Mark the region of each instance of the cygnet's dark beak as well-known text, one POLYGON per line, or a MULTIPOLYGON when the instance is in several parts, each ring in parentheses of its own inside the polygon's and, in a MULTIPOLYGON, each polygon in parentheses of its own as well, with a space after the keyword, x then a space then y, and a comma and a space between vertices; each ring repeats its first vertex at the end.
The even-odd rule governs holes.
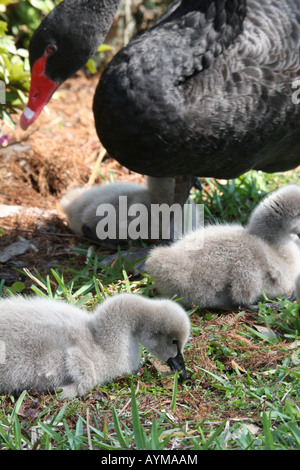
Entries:
POLYGON ((180 373, 179 376, 179 380, 182 381, 188 380, 189 378, 186 371, 183 357, 179 349, 178 344, 177 347, 177 351, 178 349, 177 355, 173 358, 168 358, 167 363, 174 372, 178 371, 180 373))

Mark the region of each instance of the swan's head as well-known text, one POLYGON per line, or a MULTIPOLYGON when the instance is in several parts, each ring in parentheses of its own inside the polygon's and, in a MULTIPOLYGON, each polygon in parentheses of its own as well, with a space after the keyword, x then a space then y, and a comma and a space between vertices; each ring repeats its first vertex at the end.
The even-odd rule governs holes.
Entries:
POLYGON ((94 55, 105 36, 111 24, 118 2, 114 1, 111 6, 100 0, 96 6, 94 2, 84 2, 77 0, 66 0, 57 5, 44 19, 31 38, 29 49, 29 55, 31 70, 31 83, 28 103, 21 117, 20 124, 24 130, 34 122, 59 86, 77 71, 84 66, 89 59, 94 55))
POLYGON ((159 300, 153 301, 153 308, 157 313, 157 319, 145 326, 141 332, 140 340, 144 347, 161 361, 168 363, 173 370, 181 373, 181 378, 185 380, 187 379, 184 362, 182 354, 190 333, 190 322, 186 312, 180 305, 170 300, 159 300))

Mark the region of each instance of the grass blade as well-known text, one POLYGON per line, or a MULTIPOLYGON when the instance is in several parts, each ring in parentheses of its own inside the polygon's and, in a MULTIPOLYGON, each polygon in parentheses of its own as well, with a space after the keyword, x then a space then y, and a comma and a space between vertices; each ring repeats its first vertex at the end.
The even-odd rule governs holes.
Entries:
POLYGON ((133 386, 131 384, 131 399, 132 417, 132 421, 134 434, 136 442, 137 449, 140 450, 145 449, 145 438, 141 424, 138 411, 137 403, 133 386))
POLYGON ((126 442, 121 429, 120 422, 118 416, 114 407, 113 406, 112 412, 114 425, 118 440, 122 448, 128 448, 128 446, 127 442, 126 442))
POLYGON ((174 376, 174 380, 172 396, 171 407, 172 412, 175 412, 176 406, 177 397, 178 389, 178 372, 176 372, 174 376))
POLYGON ((201 450, 207 450, 217 437, 218 437, 225 426, 226 425, 226 421, 224 421, 217 429, 213 434, 201 448, 201 450))
POLYGON ((274 444, 271 431, 270 429, 271 425, 271 423, 267 416, 265 412, 264 411, 262 421, 265 438, 267 451, 268 450, 275 450, 274 444))

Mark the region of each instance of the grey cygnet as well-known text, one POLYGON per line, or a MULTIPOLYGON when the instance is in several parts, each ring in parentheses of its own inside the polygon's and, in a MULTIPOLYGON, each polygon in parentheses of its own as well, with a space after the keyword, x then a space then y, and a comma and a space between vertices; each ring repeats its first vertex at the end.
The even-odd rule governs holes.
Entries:
MULTIPOLYGON (((119 243, 133 237, 150 240, 151 238, 151 229, 150 224, 152 224, 150 209, 152 204, 159 204, 164 203, 171 204, 173 200, 175 187, 175 182, 173 178, 155 178, 147 177, 147 185, 141 185, 133 183, 124 182, 96 185, 89 188, 76 188, 72 189, 65 194, 60 201, 60 207, 66 216, 69 227, 75 233, 80 236, 84 236, 90 239, 98 242, 102 240, 112 243, 119 243), (127 230, 131 223, 137 216, 141 230, 137 237, 130 234, 130 230, 127 230), (140 211, 138 205, 142 205, 142 211, 140 211), (111 233, 107 228, 111 226, 111 233)), ((158 220, 157 232, 160 228, 158 220)), ((153 226, 152 233, 154 233, 153 226)))
POLYGON ((0 365, 0 394, 17 393, 26 389, 35 388, 39 391, 56 391, 62 388, 62 397, 67 398, 84 395, 94 387, 113 380, 118 377, 135 373, 140 367, 140 343, 160 360, 167 361, 174 368, 179 367, 185 377, 185 372, 182 353, 190 333, 190 322, 187 314, 178 303, 163 299, 151 299, 129 293, 115 295, 106 299, 92 312, 58 301, 36 297, 25 299, 20 297, 10 298, 0 300, 0 345, 2 349, 0 365))
POLYGON ((178 296, 183 305, 190 308, 194 304, 200 308, 211 307, 230 307, 250 305, 263 298, 263 291, 270 300, 294 290, 297 277, 300 272, 300 252, 298 238, 295 234, 300 234, 300 187, 296 185, 288 185, 277 190, 264 199, 254 210, 246 227, 235 224, 213 225, 198 229, 179 240, 169 247, 157 247, 152 250, 146 263, 146 270, 152 277, 159 292, 166 297, 178 296))

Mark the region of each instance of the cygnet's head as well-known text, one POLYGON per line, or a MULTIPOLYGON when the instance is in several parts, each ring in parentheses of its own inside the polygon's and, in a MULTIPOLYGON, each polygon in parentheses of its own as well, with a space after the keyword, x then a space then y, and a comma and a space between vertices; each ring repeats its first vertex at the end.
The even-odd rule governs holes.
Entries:
POLYGON ((140 333, 140 340, 144 347, 161 361, 168 363, 171 368, 175 371, 181 372, 181 379, 187 379, 182 353, 190 335, 190 322, 187 314, 183 308, 178 304, 170 300, 162 299, 157 300, 152 300, 153 308, 157 311, 158 319, 142 329, 140 333))
POLYGON ((292 233, 300 234, 300 186, 296 185, 287 185, 277 190, 265 198, 257 207, 253 212, 250 218, 248 226, 248 231, 253 234, 255 234, 267 240, 274 241, 292 233))

